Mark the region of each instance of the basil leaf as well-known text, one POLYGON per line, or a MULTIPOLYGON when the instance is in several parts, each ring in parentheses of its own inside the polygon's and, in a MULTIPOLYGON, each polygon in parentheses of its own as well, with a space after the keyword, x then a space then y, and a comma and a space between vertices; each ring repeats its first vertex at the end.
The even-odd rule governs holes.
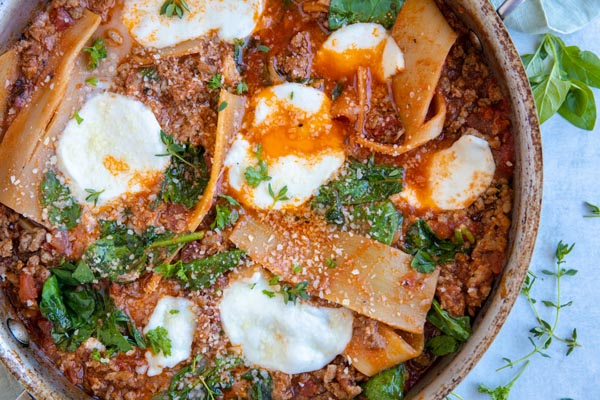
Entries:
POLYGON ((62 183, 60 181, 54 172, 48 171, 45 175, 40 187, 41 193, 41 203, 43 207, 47 209, 49 222, 54 226, 62 230, 67 230, 76 226, 81 215, 81 206, 76 201, 72 195, 68 187, 62 183))
POLYGON ((565 100, 558 111, 560 115, 574 125, 582 129, 589 130, 593 130, 595 125, 597 112, 594 95, 592 91, 587 85, 580 81, 576 80, 571 80, 571 87, 567 95, 565 100))
POLYGON ((428 340, 426 344, 426 348, 433 354, 436 356, 443 356, 457 351, 460 345, 459 341, 453 337, 448 335, 439 335, 441 336, 436 336, 428 340))
POLYGON ((432 306, 427 315, 427 320, 433 325, 439 329, 445 334, 454 338, 461 342, 465 341, 470 337, 471 333, 470 318, 467 316, 457 318, 450 315, 447 311, 443 310, 435 298, 432 303, 432 306))
POLYGON ((363 393, 367 400, 404 400, 404 390, 408 377, 408 373, 403 363, 398 365, 383 371, 372 377, 363 385, 363 393))
POLYGON ((345 25, 357 22, 374 22, 383 25, 386 29, 390 29, 393 25, 400 9, 404 3, 404 0, 331 0, 329 10, 328 26, 330 30, 335 30, 345 25))
POLYGON ((155 268, 155 272, 165 277, 177 277, 188 287, 193 290, 198 290, 210 286, 225 272, 238 266, 246 252, 242 250, 230 250, 186 263, 179 261, 173 264, 166 264, 160 265, 155 268))

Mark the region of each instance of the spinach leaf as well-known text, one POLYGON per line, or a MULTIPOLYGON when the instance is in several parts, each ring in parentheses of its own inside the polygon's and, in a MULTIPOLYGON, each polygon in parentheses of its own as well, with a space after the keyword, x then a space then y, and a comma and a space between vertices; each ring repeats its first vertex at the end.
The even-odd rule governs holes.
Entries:
POLYGON ((389 200, 384 202, 367 205, 359 205, 354 208, 353 213, 353 225, 357 226, 358 230, 367 234, 373 239, 378 241, 387 245, 391 244, 401 222, 401 215, 389 200))
POLYGON ((76 350, 84 341, 93 336, 102 342, 108 350, 125 352, 131 350, 134 345, 144 348, 145 344, 143 338, 128 316, 116 307, 108 295, 97 291, 91 285, 81 285, 72 277, 63 273, 76 268, 71 264, 64 264, 61 268, 61 273, 53 275, 44 283, 40 305, 40 310, 43 316, 53 323, 51 335, 57 347, 61 350, 71 352, 76 350), (74 281, 76 286, 71 285, 74 281))
POLYGON ((403 169, 384 165, 374 165, 374 159, 372 158, 365 164, 352 159, 343 176, 325 185, 321 186, 311 206, 319 212, 323 212, 327 220, 332 223, 343 224, 345 220, 342 209, 342 205, 354 205, 377 202, 387 200, 389 196, 398 193, 402 190, 403 169))
POLYGON ((41 184, 41 203, 43 207, 47 209, 49 222, 54 226, 62 230, 67 230, 76 226, 81 215, 81 207, 72 196, 69 188, 59 180, 54 172, 48 171, 45 175, 44 179, 41 184))
POLYGON ((171 400, 186 399, 190 398, 190 393, 194 393, 194 398, 214 400, 223 396, 223 391, 231 388, 234 381, 231 371, 243 363, 240 358, 228 356, 223 358, 217 358, 211 368, 208 367, 209 363, 198 354, 191 364, 183 368, 174 375, 167 391, 161 395, 157 396, 154 400, 171 400))
POLYGON ((180 260, 173 264, 163 264, 156 267, 154 271, 159 274, 165 277, 176 277, 183 282, 185 286, 193 290, 198 290, 212 285, 225 272, 238 266, 246 252, 242 250, 230 250, 200 259, 185 263, 180 260))
POLYGON ((403 363, 383 371, 372 377, 363 385, 364 395, 368 400, 400 400, 404 399, 404 390, 408 376, 408 373, 403 363))
POLYGON ((180 144, 171 136, 161 130, 161 139, 167 147, 167 153, 160 156, 171 155, 171 164, 165 173, 165 177, 158 197, 163 201, 183 204, 186 208, 190 209, 196 205, 200 196, 204 193, 209 179, 209 175, 208 170, 204 156, 204 149, 201 147, 195 147, 188 143, 184 144, 180 144))
POLYGON ((439 238, 431 228, 426 221, 420 219, 410 225, 405 235, 405 251, 414 256, 410 266, 423 273, 432 273, 437 265, 445 264, 454 260, 457 253, 467 253, 471 250, 466 245, 465 240, 454 241, 439 238))
POLYGON ((150 227, 141 234, 137 234, 125 225, 120 224, 115 221, 100 221, 101 233, 100 238, 86 249, 83 259, 93 273, 101 277, 106 277, 116 281, 123 281, 133 279, 146 268, 147 264, 156 264, 160 262, 161 255, 157 248, 164 248, 169 252, 174 251, 179 245, 202 238, 204 232, 197 232, 176 236, 170 232, 158 234, 154 227, 150 227))
POLYGON ((328 25, 330 30, 335 30, 345 25, 357 22, 373 22, 381 24, 387 29, 392 27, 396 19, 398 13, 405 0, 331 0, 329 8, 329 12, 328 25))
POLYGON ((249 392, 249 400, 272 400, 273 398, 272 392, 273 388, 273 382, 271 377, 268 372, 263 370, 257 369, 252 369, 247 372, 241 376, 244 379, 248 380, 252 382, 252 386, 249 392))
POLYGON ((451 316, 447 311, 443 310, 437 300, 433 299, 432 306, 427 315, 427 320, 433 325, 439 329, 445 334, 454 338, 461 342, 467 341, 471 334, 470 318, 468 316, 456 317, 451 316))
POLYGON ((430 352, 436 356, 443 356, 457 351, 460 345, 459 341, 453 337, 448 335, 440 335, 431 338, 426 342, 426 347, 430 352))
POLYGON ((593 130, 596 119, 596 108, 594 95, 589 86, 600 87, 600 58, 589 51, 583 51, 575 46, 568 46, 559 38, 551 34, 546 34, 537 50, 534 54, 524 54, 522 58, 532 89, 538 112, 540 123, 544 122, 557 112, 574 125, 582 129, 593 130))

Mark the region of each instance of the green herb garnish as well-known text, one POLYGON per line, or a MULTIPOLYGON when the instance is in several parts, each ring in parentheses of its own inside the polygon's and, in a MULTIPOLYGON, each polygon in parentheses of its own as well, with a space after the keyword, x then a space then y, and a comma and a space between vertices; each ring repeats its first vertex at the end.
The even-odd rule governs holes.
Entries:
POLYGON ((596 107, 594 95, 590 87, 600 88, 600 58, 591 52, 581 50, 576 46, 568 46, 558 37, 551 34, 546 34, 535 53, 522 55, 522 58, 532 89, 538 112, 540 123, 544 123, 557 112, 572 124, 582 129, 593 130, 595 125, 596 117, 596 107))
POLYGON ((107 53, 104 41, 102 38, 97 38, 93 40, 93 45, 90 47, 84 47, 82 51, 89 53, 90 60, 88 65, 90 69, 96 69, 98 66, 101 59, 107 58, 107 53))
POLYGON ((216 73, 218 74, 213 75, 209 81, 208 82, 209 89, 213 90, 220 89, 222 86, 222 81, 223 77, 222 74, 216 73))
POLYGON ((171 136, 161 130, 161 139, 167 148, 167 153, 158 156, 171 156, 171 164, 165 173, 165 177, 158 197, 163 201, 183 204, 186 208, 190 209, 196 205, 200 197, 203 193, 208 183, 209 177, 208 169, 204 157, 204 149, 201 147, 195 147, 188 143, 184 144, 179 143, 171 136))
POLYGON ((353 210, 353 220, 351 225, 360 232, 364 233, 373 239, 390 246, 393 240, 402 220, 401 216, 391 201, 388 200, 383 202, 366 205, 358 205, 353 210))
POLYGON ((216 205, 216 215, 215 219, 210 226, 211 230, 217 228, 223 231, 227 227, 235 224, 239 218, 239 214, 237 210, 231 209, 226 206, 216 205))
POLYGON ((394 167, 374 164, 374 159, 370 158, 366 165, 353 159, 349 164, 344 175, 326 185, 320 187, 317 195, 311 205, 316 211, 324 214, 329 223, 341 224, 345 222, 342 206, 377 202, 387 200, 389 196, 398 193, 402 190, 402 181, 403 169, 394 167))
POLYGON ((145 67, 140 69, 140 73, 145 79, 150 80, 156 81, 160 79, 158 71, 155 67, 145 67))
POLYGON ((240 376, 244 379, 252 382, 252 388, 249 392, 249 400, 273 400, 273 394, 272 396, 273 386, 273 381, 270 375, 267 371, 256 369, 252 369, 240 376))
POLYGON ((150 330, 146 333, 146 340, 148 345, 151 349, 154 354, 157 355, 162 352, 164 356, 170 356, 172 344, 170 339, 168 336, 168 332, 163 326, 159 326, 154 329, 150 330))
POLYGON ((99 196, 106 190, 95 191, 97 190, 91 189, 85 189, 86 192, 90 194, 84 199, 89 202, 91 202, 96 206, 99 199, 99 196))
POLYGON ((537 309, 537 300, 532 297, 531 291, 537 278, 532 272, 529 272, 521 292, 526 298, 536 318, 537 325, 529 331, 531 334, 529 340, 533 347, 530 352, 516 360, 505 358, 506 364, 497 370, 513 367, 527 360, 536 354, 539 354, 544 357, 551 357, 545 352, 553 342, 560 342, 566 345, 567 350, 565 355, 569 356, 575 348, 582 346, 577 341, 577 330, 573 329, 570 337, 560 337, 556 332, 558 325, 561 310, 572 305, 572 301, 562 303, 561 292, 561 282, 563 277, 573 276, 577 274, 577 270, 563 267, 566 262, 565 257, 572 251, 574 244, 569 246, 560 241, 557 246, 555 253, 556 261, 556 267, 554 271, 546 270, 542 270, 543 275, 554 277, 556 281, 556 297, 555 301, 544 300, 541 304, 554 310, 554 321, 550 323, 543 319, 537 309))
POLYGON ((270 298, 274 298, 275 296, 275 292, 271 291, 264 289, 266 290, 262 290, 262 293, 270 298))
POLYGON ((306 290, 309 283, 308 281, 304 281, 299 283, 294 286, 288 284, 284 284, 281 288, 280 293, 282 294, 285 305, 289 303, 287 302, 292 302, 296 304, 298 298, 309 299, 310 297, 306 290))
POLYGON ((271 177, 268 174, 268 167, 266 163, 262 158, 262 147, 260 144, 256 146, 255 156, 258 162, 256 167, 251 166, 246 168, 244 175, 246 180, 249 185, 255 188, 258 187, 261 182, 266 181, 270 181, 271 177))
POLYGON ((285 201, 290 199, 287 195, 288 189, 287 185, 283 187, 276 193, 274 191, 270 183, 269 182, 268 189, 269 195, 271 196, 273 200, 273 204, 274 204, 278 201, 285 201))
POLYGON ((176 277, 187 287, 193 290, 198 290, 213 285, 222 274, 238 266, 246 253, 242 250, 230 250, 200 259, 185 263, 181 261, 171 264, 163 264, 158 266, 153 270, 157 273, 167 278, 176 277))
POLYGON ((262 52, 267 53, 271 50, 270 49, 268 46, 260 44, 260 45, 257 46, 257 50, 261 51, 262 52))
POLYGON ((236 91, 238 95, 241 95, 249 90, 248 86, 244 81, 240 81, 237 85, 236 87, 236 91))
POLYGON ((169 19, 175 15, 177 15, 180 19, 184 17, 183 16, 185 11, 190 11, 190 8, 185 0, 166 0, 161 7, 160 11, 160 15, 166 15, 169 19))
POLYGON ((85 82, 89 85, 95 87, 97 86, 98 82, 98 81, 97 77, 91 77, 85 80, 85 82))
POLYGON ((520 377, 528 366, 529 361, 527 361, 518 374, 507 384, 503 386, 499 386, 493 389, 481 384, 478 387, 479 393, 484 393, 489 395, 492 400, 509 400, 510 391, 515 383, 520 377))
POLYGON ((374 22, 383 25, 386 29, 390 29, 393 25, 400 9, 404 3, 405 0, 331 0, 329 6, 328 29, 333 30, 338 29, 345 25, 357 22, 374 22))
POLYGON ((470 245, 465 242, 463 238, 463 233, 457 234, 460 240, 456 241, 439 238, 431 228, 427 222, 423 220, 418 220, 408 228, 405 237, 405 242, 404 246, 407 253, 414 255, 410 265, 421 273, 432 273, 435 269, 436 265, 440 265, 454 261, 455 257, 457 253, 468 253, 470 250, 470 245))
POLYGON ((68 187, 60 181, 53 171, 48 171, 45 175, 40 187, 41 193, 41 202, 43 207, 47 209, 48 217, 49 222, 54 226, 62 230, 67 230, 76 226, 81 215, 81 206, 76 201, 72 195, 68 187))
POLYGON ((447 311, 443 310, 437 300, 433 299, 432 307, 427 315, 427 320, 441 331, 442 335, 434 337, 428 340, 425 347, 433 354, 437 356, 442 356, 457 351, 461 343, 466 341, 471 336, 471 326, 469 316, 457 317, 451 316, 447 311))

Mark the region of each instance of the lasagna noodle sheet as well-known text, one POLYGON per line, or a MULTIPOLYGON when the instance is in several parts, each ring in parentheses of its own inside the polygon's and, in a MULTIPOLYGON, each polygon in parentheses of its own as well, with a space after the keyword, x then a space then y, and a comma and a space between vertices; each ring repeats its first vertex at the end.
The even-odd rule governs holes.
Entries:
POLYGON ((370 338, 355 333, 344 351, 344 355, 349 356, 353 366, 362 373, 368 376, 372 376, 384 370, 416 357, 422 353, 424 342, 424 338, 423 334, 405 334, 406 338, 396 332, 390 327, 377 322, 377 332, 386 343, 382 346, 373 347, 373 343, 368 342, 370 338))
POLYGON ((4 122, 7 109, 11 86, 12 86, 18 75, 18 56, 14 48, 13 48, 0 56, 0 141, 1 143, 4 133, 4 122))
POLYGON ((219 112, 216 132, 215 137, 215 147, 213 156, 210 176, 208 184, 199 202, 195 207, 189 219, 187 229, 194 232, 198 227, 211 207, 215 196, 222 173, 224 160, 229 146, 230 141, 239 128, 244 113, 245 101, 245 97, 234 95, 225 90, 221 90, 220 97, 220 104, 226 103, 226 107, 219 112))
POLYGON ((364 237, 345 232, 324 233, 324 229, 306 229, 308 223, 285 224, 275 221, 261 221, 258 217, 244 216, 235 227, 230 239, 238 248, 246 250, 251 258, 287 282, 297 283, 306 280, 310 282, 308 289, 314 295, 343 306, 395 328, 414 333, 422 333, 426 315, 432 301, 439 273, 422 274, 410 267, 411 256, 399 250, 364 237), (294 264, 304 266, 302 273, 293 273, 294 264), (298 237, 306 243, 300 245, 298 237))
POLYGON ((101 21, 100 17, 86 10, 83 16, 71 27, 63 33, 50 59, 48 71, 52 72, 52 78, 36 91, 27 105, 21 111, 8 129, 0 146, 0 158, 3 164, 0 170, 0 201, 17 212, 42 223, 42 213, 39 195, 39 188, 48 157, 51 152, 52 138, 47 136, 47 128, 65 95, 76 60, 85 44, 97 29, 101 21))
POLYGON ((393 93, 400 117, 405 128, 405 140, 402 146, 398 146, 396 153, 399 154, 417 147, 438 136, 442 130, 446 110, 445 103, 441 95, 433 102, 435 116, 427 122, 427 117, 435 95, 437 86, 445 61, 450 50, 456 40, 457 36, 441 13, 433 0, 407 0, 403 6, 392 29, 392 35, 404 54, 406 68, 393 78, 393 93))

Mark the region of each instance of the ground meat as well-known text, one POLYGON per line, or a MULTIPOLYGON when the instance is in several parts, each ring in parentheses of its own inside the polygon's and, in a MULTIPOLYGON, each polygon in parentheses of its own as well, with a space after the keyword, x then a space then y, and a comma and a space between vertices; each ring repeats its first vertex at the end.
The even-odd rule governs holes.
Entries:
POLYGON ((311 41, 309 32, 297 32, 292 38, 287 48, 276 57, 277 69, 286 77, 288 81, 303 81, 310 78, 312 63, 313 52, 311 46, 311 41))
POLYGON ((404 133, 404 128, 397 112, 395 104, 390 90, 389 85, 373 84, 371 88, 370 105, 369 109, 366 115, 364 130, 366 137, 374 142, 386 144, 402 144, 401 138, 404 133))
POLYGON ((320 370, 309 373, 300 374, 293 377, 293 383, 294 399, 299 400, 320 399, 318 400, 335 399, 353 399, 363 391, 358 384, 367 378, 350 366, 344 357, 338 356, 332 363, 320 370))
POLYGON ((196 146, 201 145, 212 152, 214 145, 214 133, 216 129, 219 90, 209 88, 209 82, 221 68, 224 55, 232 49, 221 43, 216 35, 201 41, 202 49, 199 53, 179 58, 171 58, 158 61, 154 64, 141 65, 136 61, 140 58, 148 58, 142 50, 135 54, 130 61, 124 63, 119 67, 118 76, 113 88, 114 91, 139 99, 152 109, 164 130, 181 142, 189 142, 196 146))

